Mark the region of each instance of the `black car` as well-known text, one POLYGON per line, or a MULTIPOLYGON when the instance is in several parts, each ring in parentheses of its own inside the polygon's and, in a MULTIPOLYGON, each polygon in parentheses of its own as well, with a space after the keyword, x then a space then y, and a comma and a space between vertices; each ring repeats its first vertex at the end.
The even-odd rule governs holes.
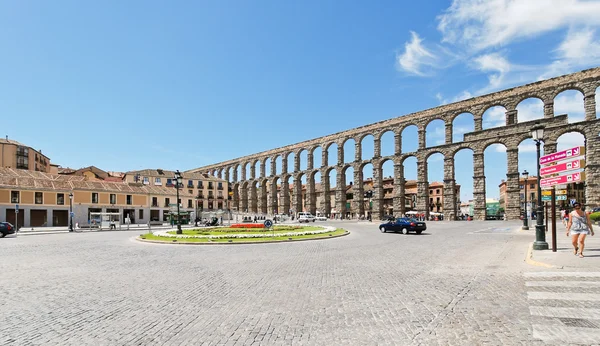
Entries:
POLYGON ((391 232, 402 232, 403 234, 407 234, 410 232, 414 232, 417 234, 421 234, 426 228, 426 224, 425 222, 410 218, 399 218, 394 221, 390 221, 386 223, 380 224, 379 228, 382 233, 391 232))
POLYGON ((13 225, 7 222, 0 222, 0 238, 2 238, 6 236, 6 235, 13 234, 17 231, 16 230, 13 225))
POLYGON ((592 212, 596 213, 594 212, 600 212, 600 207, 595 207, 597 208, 593 208, 592 211, 592 212))

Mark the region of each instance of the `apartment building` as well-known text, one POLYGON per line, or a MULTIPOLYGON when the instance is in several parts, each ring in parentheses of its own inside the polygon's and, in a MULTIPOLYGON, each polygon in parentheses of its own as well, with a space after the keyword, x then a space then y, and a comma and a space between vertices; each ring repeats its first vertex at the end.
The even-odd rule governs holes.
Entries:
MULTIPOLYGON (((525 178, 520 178, 519 184, 520 190, 520 202, 521 210, 524 210, 525 196, 525 187, 527 184, 527 203, 534 211, 537 207, 537 176, 530 176, 526 181, 525 178)), ((585 205, 585 188, 584 183, 571 183, 566 185, 567 194, 566 200, 561 200, 556 202, 557 206, 562 207, 568 206, 573 199, 585 205)), ((499 198, 500 206, 506 210, 506 201, 507 191, 506 193, 507 186, 506 181, 502 180, 499 186, 499 198)))
POLYGON ((44 155, 41 150, 36 150, 19 142, 9 139, 7 135, 5 139, 0 139, 0 167, 11 168, 42 172, 51 173, 53 167, 50 163, 50 158, 44 155))

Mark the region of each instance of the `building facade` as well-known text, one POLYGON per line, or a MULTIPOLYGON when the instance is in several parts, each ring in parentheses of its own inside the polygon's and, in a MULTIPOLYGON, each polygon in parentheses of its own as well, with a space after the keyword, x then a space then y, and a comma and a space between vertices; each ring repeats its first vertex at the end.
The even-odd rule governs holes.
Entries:
MULTIPOLYGON (((527 196, 526 200, 530 210, 536 210, 538 194, 537 176, 531 176, 526 180, 520 177, 519 184, 520 193, 519 198, 521 211, 526 210, 524 209, 525 203, 525 190, 527 191, 527 196), (524 185, 527 185, 526 190, 524 185)), ((572 201, 577 201, 585 205, 585 183, 571 183, 566 185, 567 189, 566 200, 555 201, 558 208, 563 208, 571 204, 572 201)), ((500 195, 499 202, 501 207, 505 210, 507 203, 506 182, 503 180, 499 186, 499 191, 500 195)), ((541 203, 545 206, 545 201, 541 203)))
POLYGON ((42 172, 51 173, 52 166, 48 157, 43 154, 41 150, 36 150, 28 146, 13 140, 8 139, 8 135, 5 139, 0 139, 0 167, 11 168, 42 172))

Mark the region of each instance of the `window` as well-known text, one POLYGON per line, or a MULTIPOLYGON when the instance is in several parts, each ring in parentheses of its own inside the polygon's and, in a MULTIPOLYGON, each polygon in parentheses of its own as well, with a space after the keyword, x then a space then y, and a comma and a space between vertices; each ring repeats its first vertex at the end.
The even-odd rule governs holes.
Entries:
POLYGON ((131 205, 132 203, 132 195, 126 195, 126 203, 127 205, 131 205))
POLYGON ((220 190, 222 190, 223 189, 222 182, 218 182, 218 187, 216 187, 220 190))
POLYGON ((218 202, 218 209, 222 209, 223 207, 223 206, 222 202, 218 202))
POLYGON ((155 180, 154 184, 157 185, 162 185, 161 180, 161 178, 155 178, 155 180))
POLYGON ((144 215, 143 211, 141 208, 139 211, 139 215, 138 219, 140 220, 143 219, 144 215))
POLYGON ((43 204, 43 193, 41 192, 35 192, 35 204, 43 204))
POLYGON ((189 194, 193 194, 193 190, 188 190, 189 194))
POLYGON ((116 204, 116 194, 110 194, 110 204, 116 204))
POLYGON ((98 202, 98 193, 92 193, 92 203, 97 204, 98 202))
POLYGON ((170 203, 170 198, 165 198, 165 207, 169 207, 170 203))
POLYGON ((173 184, 172 179, 168 178, 167 181, 166 186, 173 186, 173 184))
POLYGON ((436 194, 439 194, 440 192, 440 190, 438 189, 436 189, 436 194))
POLYGON ((429 190, 429 194, 433 194, 433 190, 429 190))
POLYGON ((19 197, 20 197, 19 191, 11 191, 11 203, 19 203, 20 199, 19 197))
POLYGON ((430 198, 430 204, 433 204, 433 198, 430 198))
POLYGON ((158 204, 157 197, 152 197, 152 207, 158 207, 158 204))
POLYGON ((218 191, 218 197, 222 197, 222 191, 218 191))
POLYGON ((193 188, 194 184, 193 186, 193 181, 192 180, 188 180, 188 186, 189 188, 193 188))
POLYGON ((213 184, 214 183, 210 182, 208 184, 208 189, 213 189, 213 184))
POLYGON ((149 184, 149 178, 147 177, 143 177, 143 184, 149 184))
POLYGON ((534 184, 530 184, 530 188, 533 189, 534 189, 535 185, 534 184))
POLYGON ((188 202, 188 208, 193 208, 193 204, 191 199, 189 199, 188 202))
POLYGON ((200 179, 200 181, 198 181, 198 188, 202 189, 203 187, 203 183, 200 179))
POLYGON ((524 187, 524 185, 519 185, 520 189, 523 189, 524 187))
POLYGON ((440 203, 440 197, 437 197, 436 200, 437 203, 440 203))
POLYGON ((64 195, 65 194, 59 193, 57 195, 57 205, 64 205, 65 199, 64 195))

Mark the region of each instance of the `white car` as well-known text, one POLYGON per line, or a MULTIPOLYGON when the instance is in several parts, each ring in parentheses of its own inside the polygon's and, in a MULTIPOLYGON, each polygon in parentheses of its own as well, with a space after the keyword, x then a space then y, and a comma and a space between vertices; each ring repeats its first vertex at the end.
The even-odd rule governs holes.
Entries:
POLYGON ((317 221, 316 220, 315 215, 314 217, 311 213, 305 212, 302 212, 298 213, 298 222, 301 223, 305 222, 307 223, 312 221, 313 222, 317 221))
POLYGON ((327 221, 328 219, 328 218, 322 215, 318 215, 315 217, 316 221, 327 221))

